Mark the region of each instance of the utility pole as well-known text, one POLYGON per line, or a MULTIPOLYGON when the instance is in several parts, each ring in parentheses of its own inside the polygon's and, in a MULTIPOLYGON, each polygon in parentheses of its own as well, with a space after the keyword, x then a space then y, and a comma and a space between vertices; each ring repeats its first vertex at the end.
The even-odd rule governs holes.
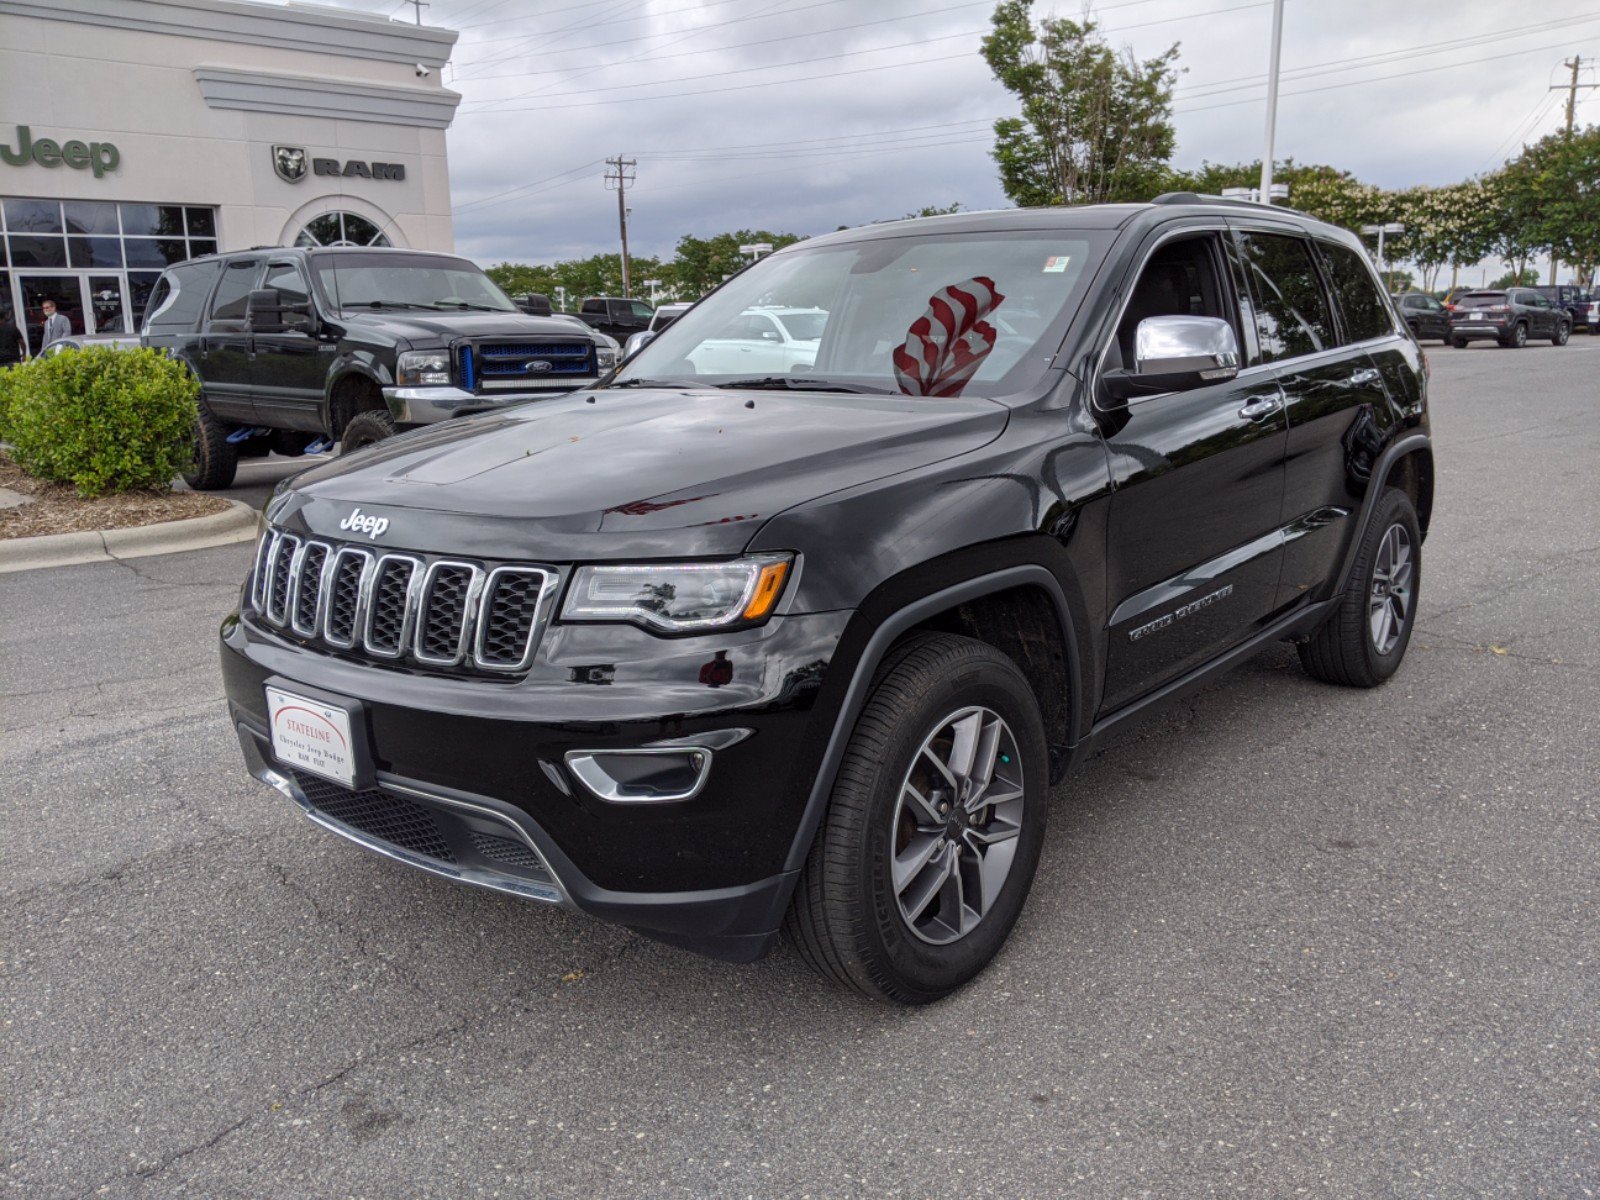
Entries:
POLYGON ((628 211, 625 198, 627 187, 634 182, 636 160, 623 158, 620 154, 615 158, 605 160, 611 169, 604 178, 609 189, 613 183, 618 196, 619 225, 621 240, 621 262, 623 298, 631 298, 631 286, 627 234, 628 211))
MULTIPOLYGON (((1565 85, 1553 85, 1548 89, 1554 91, 1566 90, 1568 94, 1565 121, 1565 138, 1570 142, 1575 130, 1577 95, 1580 88, 1593 89, 1600 86, 1596 83, 1580 84, 1579 76, 1582 59, 1581 54, 1575 54, 1572 60, 1564 61, 1562 65, 1570 69, 1571 74, 1569 83, 1565 85)), ((1549 282, 1552 286, 1556 283, 1557 269, 1557 261, 1554 249, 1552 247, 1549 282)))
POLYGON ((1269 66, 1265 142, 1259 188, 1261 202, 1271 204, 1272 188, 1276 113, 1278 94, 1283 16, 1283 0, 1274 0, 1273 22, 1269 66))
POLYGON ((414 7, 415 13, 415 24, 420 27, 422 25, 421 12, 422 8, 432 6, 424 0, 403 0, 404 3, 409 3, 414 7))

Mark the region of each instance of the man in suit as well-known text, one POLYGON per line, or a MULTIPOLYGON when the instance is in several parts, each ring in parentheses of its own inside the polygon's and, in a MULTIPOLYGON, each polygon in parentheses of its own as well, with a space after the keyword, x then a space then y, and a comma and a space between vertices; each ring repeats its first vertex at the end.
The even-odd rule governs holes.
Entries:
POLYGON ((71 337, 72 333, 70 321, 65 315, 58 312, 53 299, 45 298, 41 306, 44 319, 41 340, 41 350, 56 341, 71 337))

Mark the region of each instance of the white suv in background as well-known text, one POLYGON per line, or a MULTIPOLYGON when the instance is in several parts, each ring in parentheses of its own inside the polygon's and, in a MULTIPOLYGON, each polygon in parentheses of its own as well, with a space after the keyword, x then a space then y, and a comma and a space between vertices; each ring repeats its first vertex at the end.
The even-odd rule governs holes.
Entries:
POLYGON ((756 306, 744 310, 714 337, 704 341, 688 357, 699 374, 759 375, 788 373, 797 368, 808 368, 814 365, 818 344, 829 313, 822 309, 756 306))

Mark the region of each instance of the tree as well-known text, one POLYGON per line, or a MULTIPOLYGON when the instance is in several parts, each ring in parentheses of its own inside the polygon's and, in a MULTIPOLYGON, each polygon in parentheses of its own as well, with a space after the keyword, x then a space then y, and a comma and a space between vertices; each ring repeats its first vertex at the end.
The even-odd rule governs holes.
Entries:
MULTIPOLYGON (((1383 193, 1375 187, 1361 182, 1348 172, 1328 165, 1295 163, 1292 158, 1274 164, 1274 180, 1290 185, 1287 207, 1303 211, 1321 220, 1353 230, 1378 219, 1384 208, 1383 193)), ((1227 187, 1257 187, 1260 177, 1260 160, 1231 165, 1205 163, 1193 172, 1175 172, 1170 180, 1173 187, 1205 194, 1219 194, 1227 187)))
POLYGON ((671 264, 672 282, 680 299, 697 299, 719 285, 725 276, 735 273, 747 265, 749 260, 739 252, 739 246, 760 243, 770 243, 775 250, 802 240, 799 235, 766 231, 739 230, 704 239, 685 234, 677 244, 675 261, 671 264))
POLYGON ((1525 267, 1520 270, 1505 273, 1496 279, 1488 285, 1490 289, 1501 290, 1511 287, 1529 287, 1536 286, 1538 282, 1538 274, 1536 269, 1532 267, 1525 267))
POLYGON ((1525 222, 1525 240, 1533 246, 1550 248, 1553 259, 1571 264, 1580 277, 1587 277, 1600 257, 1600 126, 1590 126, 1571 135, 1558 131, 1523 149, 1522 153, 1498 174, 1507 208, 1525 222))
POLYGON ((992 15, 993 32, 982 40, 982 54, 997 79, 1020 99, 1022 116, 996 121, 994 155, 1005 192, 1017 205, 1087 204, 1124 200, 1147 200, 1165 186, 1175 142, 1171 103, 1179 46, 1140 62, 1129 49, 1119 55, 1098 35, 1095 21, 1045 17, 1034 27, 1031 0, 1002 0, 992 15))

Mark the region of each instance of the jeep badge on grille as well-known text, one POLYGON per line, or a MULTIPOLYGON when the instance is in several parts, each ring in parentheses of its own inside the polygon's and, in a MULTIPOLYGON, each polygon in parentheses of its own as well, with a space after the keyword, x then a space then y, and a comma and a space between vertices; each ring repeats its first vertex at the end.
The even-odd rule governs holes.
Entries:
POLYGON ((347 518, 340 522, 338 527, 343 530, 366 534, 370 540, 375 540, 385 533, 390 521, 386 518, 362 514, 359 508, 355 508, 347 518))

